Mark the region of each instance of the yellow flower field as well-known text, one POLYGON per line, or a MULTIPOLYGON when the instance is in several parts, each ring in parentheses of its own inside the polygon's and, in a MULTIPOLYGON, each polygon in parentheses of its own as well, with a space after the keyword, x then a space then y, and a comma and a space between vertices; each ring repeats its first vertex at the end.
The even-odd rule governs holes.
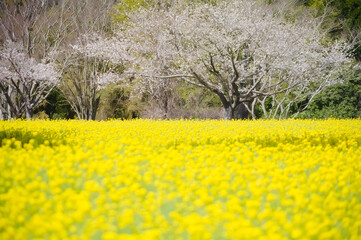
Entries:
POLYGON ((122 121, 113 120, 103 122, 81 121, 24 121, 0 122, 0 239, 62 239, 146 239, 361 239, 361 120, 326 120, 322 121, 306 120, 210 121, 166 121, 144 120, 122 121))

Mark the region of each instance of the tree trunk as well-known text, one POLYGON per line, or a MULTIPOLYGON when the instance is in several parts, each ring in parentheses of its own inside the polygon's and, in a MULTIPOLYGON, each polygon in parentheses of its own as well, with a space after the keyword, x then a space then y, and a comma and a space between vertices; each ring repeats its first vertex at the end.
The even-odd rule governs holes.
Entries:
POLYGON ((100 96, 97 96, 99 97, 89 99, 89 101, 83 101, 87 103, 85 104, 84 105, 82 100, 81 103, 75 104, 73 108, 78 117, 79 120, 83 119, 86 120, 95 120, 96 118, 96 114, 99 107, 100 100, 100 96))
POLYGON ((10 120, 12 119, 12 115, 11 108, 10 104, 7 104, 7 119, 10 120))
POLYGON ((245 103, 240 103, 238 106, 234 107, 231 106, 231 104, 226 104, 228 105, 224 106, 226 115, 226 119, 230 120, 233 119, 241 119, 243 120, 248 118, 249 117, 249 113, 247 109, 244 104, 245 103))
MULTIPOLYGON (((11 106, 9 102, 11 102, 11 93, 12 91, 11 84, 8 88, 9 103, 8 101, 7 104, 7 119, 10 120, 12 119, 12 111, 11 106)), ((14 110, 15 112, 15 109, 14 110)))
POLYGON ((26 106, 25 110, 26 114, 26 119, 29 120, 32 118, 33 114, 33 109, 31 107, 27 106, 26 106))
POLYGON ((99 96, 94 100, 91 113, 91 119, 88 120, 95 120, 96 118, 96 114, 99 106, 100 100, 100 96, 99 96))

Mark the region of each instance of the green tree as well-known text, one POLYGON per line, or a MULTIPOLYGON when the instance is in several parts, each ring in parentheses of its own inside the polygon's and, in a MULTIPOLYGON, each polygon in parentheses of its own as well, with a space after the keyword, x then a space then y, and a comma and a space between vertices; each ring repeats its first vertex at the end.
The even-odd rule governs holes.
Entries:
POLYGON ((330 6, 334 7, 332 12, 334 16, 335 16, 341 19, 346 19, 348 23, 351 27, 357 27, 361 26, 361 1, 359 0, 300 0, 304 5, 312 7, 318 9, 322 11, 326 7, 330 6))
POLYGON ((140 117, 140 112, 141 110, 139 106, 139 99, 131 99, 131 89, 123 84, 117 83, 119 84, 111 84, 103 90, 100 101, 99 108, 97 116, 97 120, 115 119, 131 119, 140 117))
POLYGON ((332 117, 339 118, 356 118, 361 117, 361 70, 355 70, 344 74, 344 80, 345 79, 343 83, 339 83, 329 87, 323 92, 317 96, 315 98, 306 111, 302 112, 299 116, 299 118, 328 118, 332 117))
POLYGON ((38 108, 34 110, 34 113, 35 117, 39 115, 40 114, 44 115, 51 119, 72 119, 75 117, 75 113, 72 109, 70 105, 62 94, 58 88, 54 88, 52 92, 50 93, 46 99, 38 108))

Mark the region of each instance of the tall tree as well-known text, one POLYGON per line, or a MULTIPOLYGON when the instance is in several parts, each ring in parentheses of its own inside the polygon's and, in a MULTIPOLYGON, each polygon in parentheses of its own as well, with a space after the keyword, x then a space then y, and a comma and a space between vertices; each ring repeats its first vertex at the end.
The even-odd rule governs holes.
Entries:
POLYGON ((101 35, 112 35, 112 23, 110 15, 112 8, 118 1, 110 0, 101 1, 93 0, 83 0, 79 1, 69 0, 63 0, 61 7, 62 11, 59 17, 63 20, 70 32, 69 36, 63 41, 68 44, 63 46, 62 50, 58 52, 58 61, 62 68, 62 80, 59 87, 65 97, 76 113, 79 119, 95 119, 100 97, 102 87, 108 82, 113 81, 116 76, 112 71, 119 71, 121 67, 119 50, 113 44, 111 40, 104 42, 102 41, 101 35), (96 50, 101 48, 105 50, 113 46, 112 52, 108 51, 105 58, 96 50))
POLYGON ((126 46, 127 51, 133 58, 133 68, 131 72, 136 74, 142 79, 141 83, 149 88, 164 84, 164 80, 174 79, 186 81, 199 87, 207 88, 219 97, 224 107, 227 119, 245 118, 248 111, 255 119, 255 105, 265 102, 267 98, 274 96, 276 113, 269 114, 264 107, 265 113, 268 117, 281 116, 287 116, 291 101, 319 93, 325 87, 336 82, 335 75, 349 60, 344 52, 347 46, 341 43, 330 44, 326 45, 322 41, 324 35, 315 26, 315 22, 287 23, 264 5, 248 0, 237 0, 211 4, 197 4, 186 6, 179 1, 168 9, 143 8, 129 16, 128 29, 118 31, 119 41, 126 46))
MULTIPOLYGON (((83 99, 79 102, 88 103, 93 103, 92 96, 87 93, 100 90, 88 89, 96 85, 89 84, 92 80, 95 66, 100 66, 98 61, 90 60, 79 52, 74 50, 71 46, 86 38, 81 36, 91 33, 104 32, 111 32, 111 21, 109 12, 118 1, 114 0, 99 1, 94 0, 16 0, 14 1, 0 1, 0 13, 1 17, 0 24, 0 42, 4 43, 9 40, 24 48, 21 52, 27 53, 27 59, 37 59, 38 62, 47 61, 47 63, 56 61, 59 68, 59 72, 63 75, 60 88, 70 104, 77 103, 78 97, 83 99), (76 89, 81 85, 82 89, 77 96, 69 94, 69 89, 76 89), (67 77, 71 71, 73 77, 71 81, 67 77), (48 59, 50 55, 53 59, 48 59)), ((9 107, 5 97, 5 93, 0 91, 2 109, 4 113, 9 107)), ((13 99, 24 99, 19 97, 16 89, 7 85, 7 94, 11 93, 13 99)), ((89 119, 95 116, 96 108, 90 112, 91 117, 80 114, 79 117, 89 119)), ((75 90, 73 93, 79 93, 75 90)), ((23 62, 27 61, 25 58, 23 62)))
POLYGON ((48 95, 57 84, 59 79, 59 75, 54 64, 45 62, 41 63, 34 59, 28 56, 21 44, 16 44, 12 42, 7 42, 4 49, 0 53, 0 89, 2 93, 2 100, 6 101, 8 109, 1 108, 2 112, 7 111, 8 119, 12 116, 16 118, 22 116, 23 112, 28 120, 32 117, 34 108, 38 106, 48 95))
POLYGON ((79 119, 94 120, 98 109, 102 89, 110 83, 117 82, 119 79, 119 75, 123 69, 122 66, 122 57, 121 46, 117 46, 115 41, 107 40, 101 37, 92 35, 94 36, 84 36, 78 40, 76 44, 72 46, 71 50, 67 51, 66 58, 63 63, 64 69, 60 86, 61 89, 79 119), (107 54, 103 56, 103 51, 107 54), (102 52, 99 51, 101 48, 102 52))
MULTIPOLYGON (((43 35, 39 33, 39 26, 44 20, 44 14, 50 9, 57 4, 57 0, 44 0, 40 1, 32 0, 17 0, 13 1, 0 1, 0 33, 1 63, 2 71, 0 81, 0 93, 1 117, 7 116, 7 118, 20 117, 25 113, 27 118, 31 117, 34 108, 41 103, 54 86, 58 80, 58 75, 51 58, 54 48, 42 48, 43 50, 39 51, 40 47, 44 42, 40 41, 43 35), (48 76, 48 80, 43 78, 48 76)), ((44 35, 45 38, 49 35, 44 35)))

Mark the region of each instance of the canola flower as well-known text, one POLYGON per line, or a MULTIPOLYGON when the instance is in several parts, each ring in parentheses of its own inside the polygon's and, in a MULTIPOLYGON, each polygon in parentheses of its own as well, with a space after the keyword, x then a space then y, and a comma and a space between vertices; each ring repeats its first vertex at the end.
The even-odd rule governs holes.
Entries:
POLYGON ((0 239, 105 239, 303 239, 361 239, 361 120, 315 120, 204 121, 165 121, 145 120, 93 122, 89 121, 40 121, 25 121, 0 122, 0 239))

